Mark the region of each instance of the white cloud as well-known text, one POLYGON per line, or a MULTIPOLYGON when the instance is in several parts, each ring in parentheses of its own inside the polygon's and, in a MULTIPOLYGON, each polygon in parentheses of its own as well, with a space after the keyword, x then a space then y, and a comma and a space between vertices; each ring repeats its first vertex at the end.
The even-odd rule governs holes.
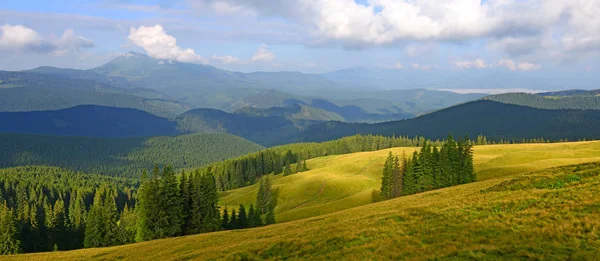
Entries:
POLYGON ((276 54, 269 50, 267 45, 266 44, 262 44, 252 58, 252 62, 267 62, 274 61, 276 58, 276 54))
POLYGON ((432 67, 428 65, 423 65, 416 63, 414 63, 411 65, 413 69, 420 70, 430 70, 432 67))
POLYGON ((538 70, 542 67, 538 64, 535 64, 527 62, 523 63, 519 63, 517 66, 518 69, 522 71, 529 71, 534 70, 538 70))
POLYGON ((512 71, 516 70, 517 66, 515 62, 513 60, 507 59, 501 59, 498 63, 499 66, 503 66, 512 71))
POLYGON ((401 62, 396 62, 394 66, 394 68, 398 69, 402 69, 404 67, 403 64, 399 63, 401 62))
POLYGON ((91 40, 81 36, 77 36, 72 29, 66 29, 59 39, 47 39, 38 34, 35 30, 21 25, 14 25, 6 24, 0 27, 0 31, 2 34, 0 37, 0 50, 11 51, 28 51, 42 53, 51 53, 56 56, 61 56, 72 50, 78 51, 82 49, 94 47, 94 42, 91 40))
POLYGON ((469 60, 459 61, 454 62, 454 66, 461 69, 469 69, 473 68, 480 69, 484 69, 490 67, 483 59, 477 59, 473 60, 469 60))
POLYGON ((528 62, 516 63, 515 61, 508 59, 501 59, 498 63, 498 65, 506 68, 512 71, 518 70, 522 71, 526 71, 539 70, 541 67, 541 65, 528 62))
POLYGON ((174 60, 175 61, 197 63, 206 63, 209 61, 201 56, 196 54, 192 48, 184 49, 178 46, 176 38, 168 34, 159 23, 158 25, 148 27, 144 26, 140 26, 139 28, 131 27, 130 30, 129 38, 134 44, 143 48, 148 54, 150 56, 156 59, 174 60))
POLYGON ((225 64, 246 64, 247 62, 240 59, 236 57, 230 55, 222 56, 213 55, 211 58, 211 60, 219 62, 225 64))
POLYGON ((28 45, 36 42, 41 40, 41 38, 36 31, 26 27, 19 25, 14 26, 6 24, 0 27, 0 31, 3 33, 0 37, 0 48, 13 49, 20 49, 28 45))

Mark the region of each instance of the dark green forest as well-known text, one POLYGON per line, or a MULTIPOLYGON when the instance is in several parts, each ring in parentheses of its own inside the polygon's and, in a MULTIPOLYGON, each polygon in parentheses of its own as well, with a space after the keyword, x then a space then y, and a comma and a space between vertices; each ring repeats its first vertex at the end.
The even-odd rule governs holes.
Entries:
POLYGON ((172 137, 130 138, 105 138, 49 136, 20 134, 0 134, 0 168, 30 165, 39 165, 56 166, 77 171, 82 171, 113 176, 140 177, 142 169, 149 169, 156 163, 167 163, 178 169, 197 168, 207 164, 258 151, 264 147, 238 137, 221 133, 191 134, 172 137))
POLYGON ((256 204, 251 204, 248 210, 241 204, 238 210, 232 209, 230 214, 226 209, 221 213, 217 205, 218 196, 214 178, 210 171, 176 174, 169 165, 160 170, 156 165, 150 176, 145 170, 141 180, 117 178, 71 171, 53 167, 21 167, 0 170, 0 246, 0 254, 26 253, 77 249, 81 248, 113 246, 162 238, 202 233, 228 229, 237 229, 261 226, 275 223, 276 192, 272 188, 267 176, 262 181, 256 204))
POLYGON ((562 93, 557 93, 557 96, 552 96, 554 93, 541 94, 511 93, 489 96, 485 98, 487 100, 536 108, 543 109, 555 109, 553 110, 564 109, 591 110, 600 110, 600 96, 594 95, 586 95, 588 92, 577 93, 567 96, 558 96, 562 93))
POLYGON ((421 150, 410 155, 395 156, 390 152, 384 165, 382 180, 382 186, 380 191, 374 191, 373 196, 373 201, 379 201, 383 199, 390 199, 398 197, 451 186, 473 182, 477 179, 474 169, 472 143, 470 139, 466 137, 458 142, 450 135, 439 149, 437 144, 432 145, 426 142, 421 146, 421 150))
POLYGON ((587 139, 600 139, 600 133, 596 130, 600 129, 600 111, 594 110, 547 110, 483 100, 479 100, 455 106, 418 117, 413 119, 373 124, 358 124, 335 122, 329 122, 310 126, 301 134, 304 141, 325 141, 359 133, 388 136, 411 136, 420 135, 432 140, 443 139, 450 133, 465 133, 473 137, 483 134, 491 141, 520 141, 524 139, 543 138, 547 140, 555 141, 566 139, 573 141, 587 139))

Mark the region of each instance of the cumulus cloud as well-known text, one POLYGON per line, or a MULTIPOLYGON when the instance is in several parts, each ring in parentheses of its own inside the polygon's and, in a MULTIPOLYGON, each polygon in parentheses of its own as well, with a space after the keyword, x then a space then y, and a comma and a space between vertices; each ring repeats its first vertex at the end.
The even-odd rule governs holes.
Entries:
POLYGON ((508 59, 501 59, 498 63, 498 65, 506 68, 512 71, 518 70, 523 71, 539 70, 541 67, 541 65, 527 62, 517 63, 515 61, 508 59))
POLYGON ((222 56, 213 55, 211 58, 211 60, 219 62, 225 64, 246 64, 247 62, 240 59, 236 57, 230 55, 222 56))
POLYGON ((296 32, 303 43, 309 46, 330 45, 340 45, 353 49, 392 45, 407 46, 404 50, 405 55, 412 56, 427 53, 426 45, 442 43, 482 42, 490 50, 503 52, 512 57, 537 56, 537 60, 552 59, 552 56, 562 56, 559 62, 577 57, 586 57, 577 52, 600 52, 600 1, 596 0, 416 0, 294 0, 281 1, 261 0, 187 0, 197 6, 212 7, 216 13, 236 16, 249 12, 259 16, 279 19, 302 26, 303 30, 296 32))
POLYGON ((6 24, 0 27, 1 36, 0 37, 0 50, 9 51, 28 51, 42 53, 52 53, 56 55, 63 55, 72 50, 78 50, 94 47, 94 42, 91 40, 84 37, 75 35, 75 32, 71 29, 66 29, 59 39, 52 39, 43 37, 33 29, 20 25, 14 25, 6 24))
POLYGON ((267 45, 266 44, 262 44, 252 58, 252 62, 267 62, 274 61, 276 58, 276 54, 269 50, 267 45))
POLYGON ((394 68, 398 69, 402 69, 404 67, 402 63, 398 62, 396 62, 394 66, 394 68))
POLYGON ((473 60, 468 60, 458 61, 454 62, 454 66, 461 69, 469 69, 473 68, 480 69, 484 69, 490 67, 483 59, 477 59, 473 60))
POLYGON ((194 50, 190 48, 184 49, 178 46, 176 38, 168 34, 160 24, 153 26, 140 26, 139 28, 131 27, 130 30, 129 39, 136 45, 144 49, 148 54, 150 56, 156 59, 160 59, 194 63, 206 63, 209 61, 201 56, 196 54, 194 50))

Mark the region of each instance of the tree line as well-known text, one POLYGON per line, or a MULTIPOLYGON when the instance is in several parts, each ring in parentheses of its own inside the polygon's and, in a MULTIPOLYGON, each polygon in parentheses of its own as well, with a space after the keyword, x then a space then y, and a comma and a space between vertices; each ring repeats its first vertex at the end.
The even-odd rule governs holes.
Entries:
POLYGON ((277 192, 272 189, 268 176, 261 179, 256 204, 252 204, 248 211, 243 205, 229 213, 226 208, 221 215, 218 205, 218 195, 214 175, 209 171, 176 174, 171 166, 165 166, 161 170, 156 165, 150 176, 145 170, 141 181, 137 180, 102 176, 75 172, 53 167, 23 167, 0 170, 0 245, 0 254, 7 254, 79 249, 80 248, 113 246, 156 239, 209 232, 221 230, 247 228, 271 224, 275 223, 275 212, 277 192))
MULTIPOLYGON (((268 149, 236 158, 208 165, 204 169, 211 168, 214 174, 216 179, 218 190, 225 191, 251 185, 255 183, 263 176, 272 173, 276 175, 281 174, 288 175, 308 170, 305 161, 310 159, 324 156, 345 154, 368 151, 373 151, 395 147, 410 146, 418 146, 425 143, 425 139, 421 137, 410 138, 406 137, 388 137, 368 135, 356 135, 337 140, 320 143, 300 143, 281 146, 268 149)), ((442 144, 439 142, 432 142, 436 144, 442 144)))
POLYGON ((390 152, 385 162, 383 172, 381 190, 373 192, 373 200, 376 201, 393 198, 451 186, 473 182, 476 180, 476 176, 473 163, 473 156, 472 143, 467 136, 458 142, 450 135, 438 150, 438 145, 425 142, 419 151, 415 151, 411 158, 404 155, 401 157, 395 156, 390 152))

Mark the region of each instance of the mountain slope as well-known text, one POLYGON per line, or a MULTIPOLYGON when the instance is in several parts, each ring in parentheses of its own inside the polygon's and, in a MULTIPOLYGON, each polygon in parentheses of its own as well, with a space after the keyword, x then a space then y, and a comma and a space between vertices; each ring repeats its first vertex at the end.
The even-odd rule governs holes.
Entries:
POLYGON ((543 109, 567 109, 590 110, 600 110, 600 97, 597 93, 600 91, 580 91, 575 90, 571 91, 533 94, 521 93, 514 93, 494 95, 486 97, 483 99, 500 102, 543 109))
POLYGON ((67 136, 123 137, 177 135, 176 123, 166 119, 139 110, 123 108, 108 107, 92 105, 82 105, 72 108, 53 111, 19 112, 0 112, 0 120, 3 124, 0 127, 0 132, 7 132, 37 134, 43 134, 67 136))
POLYGON ((373 124, 355 124, 336 122, 331 122, 313 125, 306 129, 302 134, 305 141, 323 141, 356 134, 375 134, 387 136, 422 136, 432 139, 442 139, 450 133, 461 135, 469 134, 472 138, 483 133, 488 139, 501 140, 517 140, 543 137, 547 139, 563 139, 576 140, 586 138, 600 138, 597 131, 600 127, 600 111, 572 110, 545 110, 484 100, 480 100, 451 107, 418 117, 413 119, 373 124))
POLYGON ((593 260, 598 257, 597 250, 600 245, 600 236, 595 228, 600 226, 600 199, 594 195, 600 193, 600 163, 576 165, 526 172, 514 173, 501 177, 404 197, 350 209, 312 218, 252 229, 219 232, 178 238, 166 239, 108 248, 87 249, 75 251, 8 256, 6 260, 83 260, 117 259, 144 260, 149 256, 162 260, 184 259, 189 260, 236 259, 254 260, 258 259, 327 260, 399 259, 418 260, 446 259, 451 260, 477 259, 494 260, 537 259, 560 260, 576 259, 581 260, 593 260))
POLYGON ((187 168, 197 168, 203 165, 222 160, 243 155, 263 149, 262 146, 232 135, 211 133, 207 134, 195 134, 172 137, 126 138, 109 138, 69 137, 0 133, 0 168, 19 166, 43 165, 60 167, 77 171, 83 171, 114 176, 120 176, 139 177, 141 169, 151 169, 155 163, 170 164, 176 169, 187 168))
MULTIPOLYGON (((69 78, 65 76, 59 76, 28 72, 8 72, 0 71, 0 111, 9 112, 66 109, 70 107, 81 105, 97 105, 139 109, 164 117, 173 117, 189 109, 189 105, 152 90, 140 88, 130 89, 123 89, 85 78, 69 78)), ((56 69, 61 72, 68 69, 56 69)))
MULTIPOLYGON (((380 189, 382 172, 385 160, 390 152, 397 156, 410 155, 419 148, 408 147, 324 157, 307 160, 309 171, 287 176, 277 175, 272 177, 272 185, 279 190, 280 194, 276 213, 278 221, 283 222, 301 219, 330 213, 371 203, 373 189, 380 189)), ((535 171, 551 167, 591 162, 600 161, 600 142, 574 142, 570 143, 534 144, 492 145, 474 147, 474 164, 478 181, 502 178, 513 175, 535 171)), ((255 202, 259 186, 255 185, 250 186, 221 193, 221 207, 236 208, 241 204, 248 205, 255 202)))

